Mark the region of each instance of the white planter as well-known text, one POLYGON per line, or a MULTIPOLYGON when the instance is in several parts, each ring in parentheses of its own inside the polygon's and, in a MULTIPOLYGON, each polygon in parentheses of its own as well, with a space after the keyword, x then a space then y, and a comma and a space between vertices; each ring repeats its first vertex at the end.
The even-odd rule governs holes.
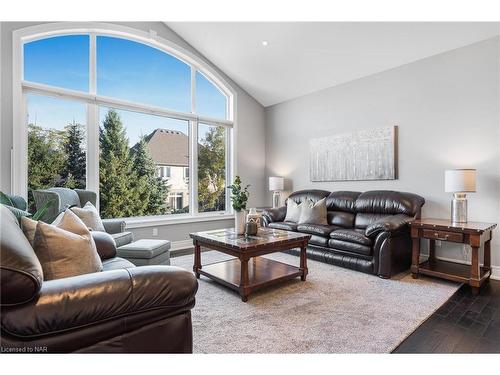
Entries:
POLYGON ((235 230, 238 235, 244 234, 245 230, 246 217, 246 213, 245 209, 240 211, 236 211, 235 214, 235 230))

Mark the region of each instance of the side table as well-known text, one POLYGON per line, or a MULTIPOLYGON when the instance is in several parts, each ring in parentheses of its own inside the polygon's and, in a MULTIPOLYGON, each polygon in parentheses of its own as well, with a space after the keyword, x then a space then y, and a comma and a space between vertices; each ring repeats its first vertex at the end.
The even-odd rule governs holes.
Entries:
POLYGON ((491 275, 491 248, 492 230, 498 225, 494 223, 471 222, 463 223, 454 223, 449 220, 443 219, 423 219, 410 222, 412 242, 412 263, 411 270, 413 278, 418 278, 418 274, 423 274, 463 283, 470 285, 474 294, 478 293, 481 285, 489 279, 491 275), (466 244, 472 246, 471 261, 471 265, 463 264, 435 259, 435 248, 436 240, 466 244), (420 263, 420 239, 429 239, 429 257, 427 261, 420 263), (479 257, 479 248, 484 245, 484 253, 483 266, 480 266, 479 257))

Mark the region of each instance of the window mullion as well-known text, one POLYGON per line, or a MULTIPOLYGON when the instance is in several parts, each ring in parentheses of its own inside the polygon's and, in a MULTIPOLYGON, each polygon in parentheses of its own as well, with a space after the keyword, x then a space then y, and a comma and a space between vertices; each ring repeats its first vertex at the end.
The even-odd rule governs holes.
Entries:
POLYGON ((96 34, 92 33, 89 36, 89 44, 90 42, 89 49, 89 93, 93 95, 97 95, 97 74, 96 70, 97 65, 96 44, 96 34))
POLYGON ((87 104, 87 151, 86 149, 87 160, 86 189, 96 192, 97 198, 96 206, 99 207, 99 122, 99 107, 95 104, 87 104))
POLYGON ((189 188, 190 192, 190 215, 198 215, 198 150, 197 146, 198 142, 198 122, 191 119, 190 124, 189 136, 190 152, 189 164, 190 166, 190 176, 189 180, 190 182, 189 188))

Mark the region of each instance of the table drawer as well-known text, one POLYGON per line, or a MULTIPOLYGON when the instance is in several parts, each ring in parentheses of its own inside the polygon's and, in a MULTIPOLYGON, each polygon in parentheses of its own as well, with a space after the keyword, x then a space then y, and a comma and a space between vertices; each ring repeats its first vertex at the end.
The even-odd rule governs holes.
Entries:
POLYGON ((459 233, 445 231, 437 230, 424 229, 423 232, 423 237, 425 238, 444 241, 458 242, 461 243, 463 242, 463 234, 459 233))

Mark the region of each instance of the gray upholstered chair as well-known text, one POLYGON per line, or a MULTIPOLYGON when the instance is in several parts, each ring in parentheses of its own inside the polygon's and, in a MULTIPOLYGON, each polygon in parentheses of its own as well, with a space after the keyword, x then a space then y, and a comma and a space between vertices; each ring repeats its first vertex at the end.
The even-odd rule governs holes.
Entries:
MULTIPOLYGON (((49 200, 54 200, 56 204, 52 204, 41 219, 46 222, 51 223, 60 213, 73 206, 82 207, 89 201, 96 207, 97 196, 95 192, 87 190, 56 187, 43 190, 33 190, 33 196, 37 210, 41 207, 49 200)), ((133 240, 133 233, 125 231, 125 221, 120 219, 102 219, 105 230, 114 238, 117 247, 131 243, 133 240)))

